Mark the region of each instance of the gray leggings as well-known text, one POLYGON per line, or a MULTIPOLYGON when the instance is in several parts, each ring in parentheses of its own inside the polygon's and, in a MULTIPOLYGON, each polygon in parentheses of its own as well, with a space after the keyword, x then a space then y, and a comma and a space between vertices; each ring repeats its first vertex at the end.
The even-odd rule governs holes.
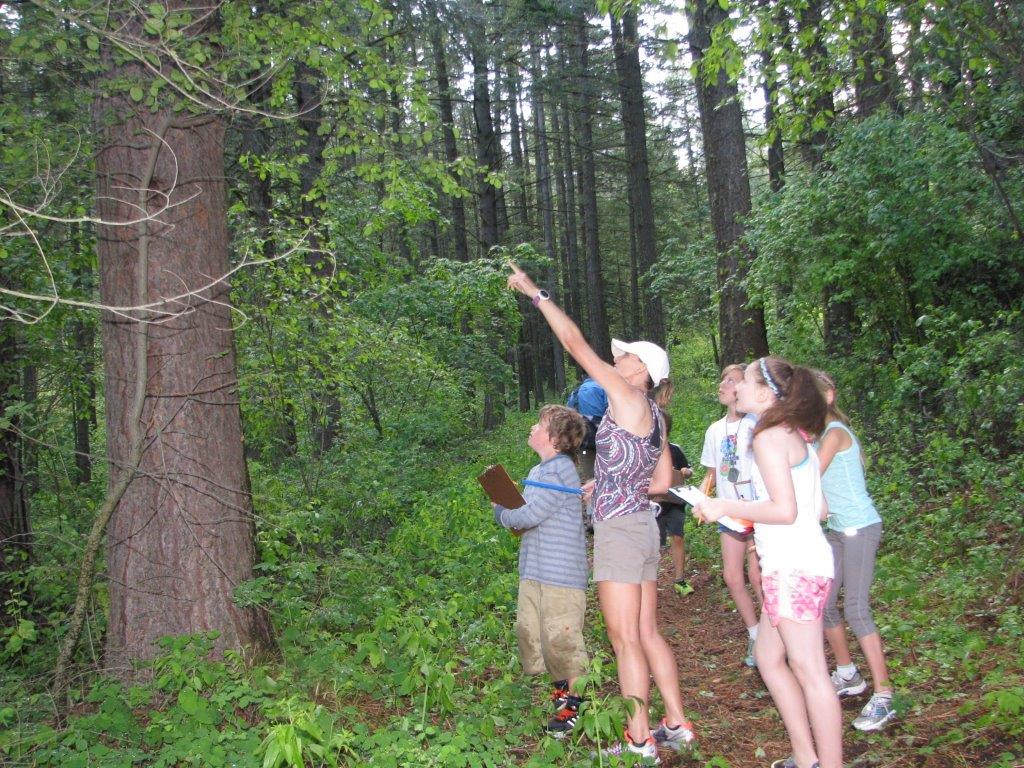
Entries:
POLYGON ((826 537, 832 549, 835 567, 835 576, 824 611, 824 627, 829 628, 840 626, 841 618, 837 605, 840 589, 844 594, 844 614, 846 621, 858 639, 876 632, 869 603, 869 590, 873 579, 876 555, 882 533, 882 522, 859 528, 853 536, 830 529, 826 531, 826 537))

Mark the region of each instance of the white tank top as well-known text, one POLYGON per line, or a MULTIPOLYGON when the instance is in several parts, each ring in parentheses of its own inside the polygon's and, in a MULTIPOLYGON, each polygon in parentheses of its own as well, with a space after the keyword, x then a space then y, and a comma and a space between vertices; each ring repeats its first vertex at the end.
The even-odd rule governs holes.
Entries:
MULTIPOLYGON (((832 552, 821 528, 820 517, 823 501, 818 456, 809 444, 805 460, 790 469, 797 503, 797 518, 792 524, 754 523, 754 539, 763 574, 799 572, 809 575, 835 578, 832 552)), ((767 500, 769 496, 759 469, 754 462, 752 469, 752 484, 756 500, 767 500)))

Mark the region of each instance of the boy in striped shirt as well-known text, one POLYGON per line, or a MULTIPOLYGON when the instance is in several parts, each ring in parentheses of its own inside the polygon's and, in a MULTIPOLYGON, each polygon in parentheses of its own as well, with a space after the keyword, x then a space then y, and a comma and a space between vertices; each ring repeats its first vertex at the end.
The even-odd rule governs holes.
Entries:
POLYGON ((523 496, 527 504, 514 510, 494 504, 495 520, 506 528, 520 531, 519 584, 516 628, 522 665, 526 675, 538 675, 546 670, 555 681, 554 699, 556 712, 546 729, 558 739, 570 732, 576 723, 582 698, 572 692, 572 684, 585 672, 589 662, 583 639, 583 627, 586 601, 585 592, 588 578, 581 498, 574 490, 581 487, 575 461, 585 430, 583 416, 571 409, 557 404, 542 407, 527 442, 541 460, 529 473, 528 479, 543 485, 526 485, 523 496), (545 485, 566 488, 561 491, 545 485))

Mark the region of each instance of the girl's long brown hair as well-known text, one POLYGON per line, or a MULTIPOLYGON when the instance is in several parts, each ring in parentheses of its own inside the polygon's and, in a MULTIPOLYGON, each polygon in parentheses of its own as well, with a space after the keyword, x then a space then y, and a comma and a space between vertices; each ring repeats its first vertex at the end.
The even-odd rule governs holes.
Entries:
POLYGON ((768 428, 779 425, 802 430, 812 436, 820 435, 825 427, 828 408, 817 382, 817 378, 810 369, 777 357, 769 356, 750 364, 759 380, 766 386, 772 388, 776 395, 776 402, 760 415, 754 431, 755 435, 768 428), (761 368, 762 359, 766 367, 774 387, 766 381, 761 368))

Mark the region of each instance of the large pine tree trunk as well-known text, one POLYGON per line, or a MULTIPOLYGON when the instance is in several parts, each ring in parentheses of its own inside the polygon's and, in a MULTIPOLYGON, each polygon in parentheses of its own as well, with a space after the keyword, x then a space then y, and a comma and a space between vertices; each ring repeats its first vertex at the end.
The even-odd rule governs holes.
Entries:
MULTIPOLYGON (((832 91, 828 84, 829 57, 823 36, 823 0, 810 0, 798 17, 799 39, 810 39, 804 54, 809 61, 812 75, 804 90, 805 95, 804 104, 812 129, 801 148, 804 158, 813 169, 818 169, 823 160, 830 136, 830 130, 834 122, 835 103, 832 91)), ((826 283, 822 293, 823 315, 823 339, 826 352, 834 356, 848 355, 852 350, 855 317, 853 304, 849 299, 841 296, 841 287, 831 283, 826 283)))
POLYGON ((745 361, 769 353, 763 311, 747 306, 748 299, 744 284, 753 255, 743 240, 744 228, 742 221, 751 211, 751 200, 741 108, 736 83, 730 82, 724 70, 705 74, 703 65, 704 53, 710 45, 712 32, 728 15, 716 1, 696 0, 688 5, 689 43, 693 60, 698 64, 697 91, 705 148, 706 173, 712 221, 718 255, 717 283, 720 290, 719 327, 722 360, 725 364, 745 361))
MULTIPOLYGON (((107 531, 107 561, 110 614, 106 644, 106 666, 125 679, 133 677, 133 663, 157 652, 155 641, 163 635, 220 631, 215 648, 269 647, 274 643, 266 614, 234 604, 233 589, 253 576, 255 530, 242 443, 228 283, 204 287, 229 269, 223 155, 224 125, 214 116, 192 116, 167 108, 157 111, 138 109, 116 92, 95 99, 93 122, 100 140, 96 160, 98 214, 105 223, 97 228, 101 301, 107 306, 131 306, 143 302, 161 302, 156 309, 174 316, 135 312, 134 317, 161 321, 145 324, 108 310, 102 315, 107 444, 112 489, 140 461, 112 514, 107 531), (152 214, 162 210, 166 199, 172 206, 146 225, 116 226, 139 217, 139 205, 152 214), (138 384, 145 395, 139 421, 132 418, 138 384), (195 293, 175 301, 163 301, 188 291, 195 293)), ((110 63, 110 80, 140 76, 133 65, 110 63)))
MULTIPOLYGON (((581 324, 584 314, 579 283, 580 269, 580 248, 577 219, 576 178, 571 121, 572 108, 567 88, 562 88, 560 103, 562 117, 558 145, 560 152, 560 174, 559 193, 563 218, 563 236, 567 267, 564 283, 565 287, 565 302, 567 309, 577 322, 581 324)), ((563 38, 558 55, 558 66, 563 77, 568 81, 571 77, 567 63, 567 47, 563 38)))
MULTIPOLYGON (((450 169, 454 169, 459 158, 458 148, 455 135, 455 129, 450 80, 448 70, 447 57, 441 23, 436 14, 430 21, 431 46, 433 50, 435 75, 437 83, 439 108, 445 157, 445 161, 450 169)), ((462 262, 469 262, 466 214, 464 199, 456 195, 448 196, 448 202, 452 223, 452 236, 455 260, 462 262)))
MULTIPOLYGON (((633 214, 631 218, 636 246, 637 273, 635 280, 639 283, 645 283, 649 272, 656 260, 656 235, 646 139, 646 119, 643 94, 643 81, 639 55, 639 45, 636 12, 628 9, 622 16, 621 27, 615 18, 611 17, 611 28, 619 85, 631 206, 633 214)), ((643 320, 642 336, 663 346, 666 340, 661 298, 650 292, 635 310, 643 320)))
POLYGON ((510 144, 513 170, 515 175, 515 186, 516 192, 513 203, 514 217, 510 222, 522 226, 524 233, 529 223, 527 185, 527 170, 525 166, 524 150, 520 139, 522 131, 521 127, 522 119, 519 105, 520 95, 520 84, 517 66, 513 63, 509 63, 507 72, 506 85, 509 101, 510 135, 510 144))
MULTIPOLYGON (((304 159, 299 166, 299 197, 300 215, 309 228, 306 237, 308 251, 306 261, 312 273, 322 279, 328 277, 332 269, 329 258, 323 252, 323 246, 318 225, 322 216, 317 201, 310 193, 320 179, 326 165, 325 151, 328 139, 321 130, 324 119, 323 104, 325 85, 323 72, 300 62, 296 65, 294 92, 299 129, 299 153, 304 159)), ((320 389, 311 396, 310 421, 314 452, 319 455, 329 450, 338 438, 340 431, 341 406, 337 394, 326 381, 321 366, 329 365, 328 361, 313 361, 321 364, 313 368, 320 389)))
POLYGON ((809 0, 798 16, 798 39, 810 41, 800 54, 810 62, 811 78, 798 90, 802 97, 802 105, 811 128, 801 145, 801 150, 806 162, 813 168, 820 164, 829 141, 831 127, 834 122, 835 106, 833 93, 827 76, 830 65, 829 58, 823 35, 823 0, 809 0))
POLYGON ((604 285, 602 276, 597 211, 596 170, 594 154, 593 125, 595 109, 593 92, 589 80, 591 73, 589 67, 589 27, 584 11, 579 11, 573 20, 575 57, 573 59, 576 90, 579 95, 579 107, 576 111, 576 129, 579 146, 579 192, 582 217, 587 296, 587 310, 589 331, 588 339, 593 349, 605 359, 611 359, 610 340, 605 304, 604 285))
MULTIPOLYGON (((23 472, 18 417, 13 417, 9 423, 0 427, 0 573, 12 571, 21 565, 21 555, 29 552, 31 540, 25 478, 23 472)), ((0 414, 4 413, 8 407, 21 400, 21 365, 18 347, 18 328, 13 321, 0 323, 0 414)), ((0 590, 0 601, 8 596, 0 590)), ((0 285, 7 282, 0 273, 0 285)))
POLYGON ((855 100, 858 114, 865 116, 873 114, 884 104, 895 111, 898 107, 897 96, 899 87, 896 64, 892 46, 889 20, 885 14, 869 7, 857 12, 853 26, 854 52, 858 65, 854 78, 855 100))
MULTIPOLYGON (((557 295, 557 266, 558 262, 554 218, 554 204, 552 192, 552 177, 544 96, 542 92, 542 76, 539 53, 535 43, 531 45, 532 76, 533 80, 532 99, 535 141, 535 164, 537 183, 537 204, 541 218, 545 252, 550 261, 547 284, 560 302, 561 297, 557 295)), ((565 385, 564 350, 545 324, 543 332, 544 342, 551 355, 551 386, 557 392, 564 391, 565 385)))
MULTIPOLYGON (((490 249, 499 243, 501 233, 500 225, 498 191, 488 176, 500 170, 500 159, 498 141, 494 128, 491 100, 489 59, 486 51, 483 25, 479 25, 472 31, 471 56, 473 71, 473 111, 478 164, 480 171, 477 188, 478 192, 479 235, 481 256, 489 256, 490 249)), ((483 424, 485 430, 491 429, 503 421, 502 402, 500 394, 491 384, 484 393, 483 424)))
POLYGON ((497 138, 494 132, 491 108, 488 59, 484 45, 484 32, 482 27, 474 30, 474 41, 471 46, 471 56, 473 71, 473 111, 478 164, 480 171, 477 187, 480 224, 479 231, 481 255, 487 255, 491 247, 498 243, 498 224, 497 191, 487 175, 498 170, 497 138))

